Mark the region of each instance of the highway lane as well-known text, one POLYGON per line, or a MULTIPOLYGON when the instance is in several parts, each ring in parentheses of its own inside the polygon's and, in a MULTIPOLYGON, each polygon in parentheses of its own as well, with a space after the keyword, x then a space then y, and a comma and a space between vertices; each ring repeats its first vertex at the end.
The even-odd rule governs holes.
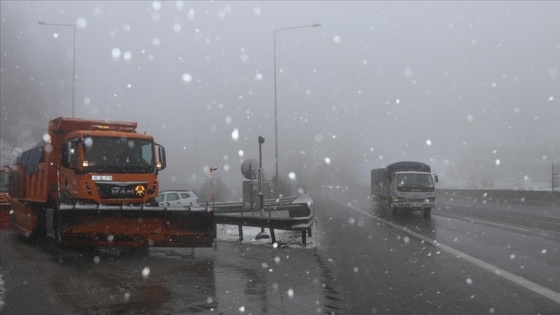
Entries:
POLYGON ((527 232, 532 232, 544 237, 560 237, 560 199, 556 202, 532 202, 531 200, 521 201, 507 201, 496 200, 492 198, 484 198, 484 196, 454 196, 450 193, 438 194, 438 206, 435 210, 441 215, 463 219, 464 218, 476 220, 483 222, 490 222, 496 225, 501 225, 513 227, 520 231, 527 232))
POLYGON ((521 233, 515 230, 454 218, 440 216, 437 209, 428 220, 421 213, 393 215, 366 198, 344 200, 332 195, 313 195, 318 225, 319 252, 329 268, 332 281, 328 282, 337 295, 331 304, 341 313, 465 314, 498 313, 521 314, 560 314, 559 261, 557 239, 543 238, 539 235, 521 233))
POLYGON ((467 202, 459 200, 444 200, 438 202, 438 206, 433 211, 432 220, 445 226, 447 233, 439 235, 438 240, 447 244, 452 244, 463 251, 473 255, 513 273, 552 289, 560 293, 560 220, 550 216, 557 211, 555 204, 545 204, 538 206, 527 204, 481 202, 467 202), (461 236, 448 236, 453 234, 461 236))

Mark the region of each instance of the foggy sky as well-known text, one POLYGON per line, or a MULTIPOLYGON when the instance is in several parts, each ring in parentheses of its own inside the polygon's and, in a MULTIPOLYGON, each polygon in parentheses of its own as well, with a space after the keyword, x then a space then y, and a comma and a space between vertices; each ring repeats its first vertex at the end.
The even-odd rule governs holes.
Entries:
POLYGON ((135 121, 167 149, 169 168, 161 173, 162 188, 188 188, 195 185, 197 169, 200 182, 207 177, 202 167, 219 164, 219 176, 232 183, 241 183, 240 164, 246 158, 258 158, 257 136, 264 136, 263 157, 268 176, 274 176, 274 30, 317 23, 322 26, 276 32, 278 131, 280 175, 284 177, 301 169, 303 182, 315 172, 340 171, 367 183, 370 169, 403 160, 427 161, 443 177, 453 181, 477 173, 510 180, 523 175, 538 177, 534 170, 560 161, 560 1, 444 2, 337 2, 333 1, 275 2, 203 2, 147 1, 99 2, 1 1, 1 96, 2 163, 7 165, 12 149, 33 138, 38 142, 50 119, 71 115, 72 94, 73 28, 37 24, 41 22, 76 25, 75 117, 135 121), (23 128, 33 129, 27 136, 23 128), (239 138, 231 137, 238 130, 239 138))

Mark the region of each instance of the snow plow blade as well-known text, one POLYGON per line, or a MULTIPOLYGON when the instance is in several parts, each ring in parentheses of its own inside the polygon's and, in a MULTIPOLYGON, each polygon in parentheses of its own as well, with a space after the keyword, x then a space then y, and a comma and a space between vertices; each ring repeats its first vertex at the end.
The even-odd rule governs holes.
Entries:
POLYGON ((212 247, 216 234, 213 213, 206 210, 196 211, 186 208, 135 207, 117 206, 70 206, 62 205, 58 210, 57 222, 54 226, 60 226, 56 230, 55 237, 63 247, 174 247, 212 247))

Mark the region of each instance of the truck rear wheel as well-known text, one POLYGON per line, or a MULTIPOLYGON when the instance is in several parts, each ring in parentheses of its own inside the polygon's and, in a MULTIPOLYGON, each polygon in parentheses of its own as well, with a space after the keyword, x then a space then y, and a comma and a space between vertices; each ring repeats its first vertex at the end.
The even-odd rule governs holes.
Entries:
POLYGON ((430 216, 431 212, 431 208, 425 208, 423 209, 424 213, 424 216, 430 216))
POLYGON ((55 227, 54 228, 55 240, 59 245, 61 242, 61 221, 59 211, 57 208, 56 211, 54 213, 54 223, 55 227))
POLYGON ((35 207, 33 211, 36 217, 36 225, 32 232, 31 237, 33 239, 44 239, 46 236, 47 229, 46 228, 46 213, 45 209, 40 207, 35 207))
POLYGON ((396 203, 391 202, 390 201, 388 206, 392 214, 398 214, 398 212, 399 208, 394 204, 396 203))

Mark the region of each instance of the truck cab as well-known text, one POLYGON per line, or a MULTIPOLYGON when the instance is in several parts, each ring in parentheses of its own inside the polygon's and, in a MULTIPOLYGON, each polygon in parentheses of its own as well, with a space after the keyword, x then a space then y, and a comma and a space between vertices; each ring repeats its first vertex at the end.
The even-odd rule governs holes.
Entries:
POLYGON ((104 131, 91 130, 85 131, 80 130, 68 133, 62 143, 60 169, 60 193, 62 203, 70 203, 74 201, 87 202, 98 204, 150 204, 157 205, 154 200, 157 195, 157 172, 162 169, 161 164, 165 160, 159 153, 160 149, 151 136, 134 133, 115 134, 111 135, 104 131))
POLYGON ((431 173, 410 171, 392 173, 390 180, 390 206, 392 210, 397 210, 402 209, 406 210, 423 209, 425 215, 429 215, 431 213, 431 209, 435 206, 435 188, 434 179, 431 173))

